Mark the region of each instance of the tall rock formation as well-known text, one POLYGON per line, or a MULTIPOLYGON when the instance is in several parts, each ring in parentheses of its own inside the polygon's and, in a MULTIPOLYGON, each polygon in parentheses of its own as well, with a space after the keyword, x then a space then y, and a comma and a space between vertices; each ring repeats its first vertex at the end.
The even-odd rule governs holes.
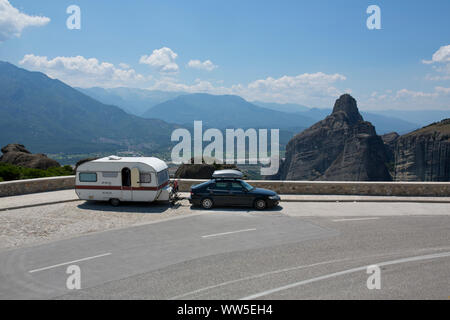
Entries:
POLYGON ((389 163, 394 163, 395 159, 395 150, 397 141, 399 137, 400 137, 398 133, 394 132, 390 133, 388 133, 381 136, 382 139, 387 151, 389 163))
POLYGON ((286 158, 281 164, 279 173, 275 178, 283 180, 307 180, 352 181, 391 181, 392 179, 386 166, 388 155, 382 140, 377 134, 371 123, 364 121, 358 110, 356 100, 348 94, 344 94, 336 102, 332 114, 296 136, 289 142, 286 148, 286 158))
POLYGON ((397 140, 395 148, 395 172, 394 177, 396 181, 450 181, 450 118, 436 123, 402 136, 397 140))

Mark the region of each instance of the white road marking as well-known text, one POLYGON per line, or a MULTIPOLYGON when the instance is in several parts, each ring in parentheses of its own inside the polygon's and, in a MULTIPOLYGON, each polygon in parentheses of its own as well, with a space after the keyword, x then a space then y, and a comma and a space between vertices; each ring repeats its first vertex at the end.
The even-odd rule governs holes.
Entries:
POLYGON ((220 236, 233 234, 238 233, 254 231, 256 231, 256 229, 243 229, 245 230, 240 230, 228 232, 214 234, 201 236, 203 237, 201 238, 207 238, 220 236))
POLYGON ((348 260, 351 260, 351 258, 344 259, 339 259, 327 261, 311 264, 282 269, 268 272, 255 275, 237 279, 228 281, 202 288, 173 297, 168 300, 174 300, 209 290, 235 283, 241 282, 243 281, 256 279, 275 274, 287 272, 301 269, 313 267, 327 264, 340 262, 348 260))
POLYGON ((102 257, 111 255, 111 253, 105 253, 99 255, 88 257, 72 261, 58 264, 46 267, 41 267, 43 268, 36 269, 29 271, 29 273, 33 273, 47 270, 55 268, 62 266, 80 262, 94 259, 102 257))
POLYGON ((380 218, 378 217, 372 217, 370 218, 354 218, 340 219, 331 220, 334 222, 339 222, 352 221, 356 221, 373 220, 377 220, 380 218))
POLYGON ((434 259, 439 258, 450 257, 450 252, 443 252, 445 253, 432 254, 428 255, 405 258, 378 263, 375 263, 368 265, 350 269, 317 277, 301 281, 280 287, 264 291, 251 295, 242 298, 239 300, 249 300, 256 299, 275 293, 293 288, 307 284, 327 279, 344 275, 357 272, 366 270, 368 266, 375 265, 379 267, 397 264, 419 261, 434 259))
MULTIPOLYGON (((197 294, 213 289, 244 281, 256 279, 271 275, 287 272, 318 266, 347 261, 354 260, 353 256, 352 258, 347 258, 331 260, 319 262, 313 264, 296 266, 267 272, 254 275, 237 279, 231 280, 213 285, 201 288, 182 294, 169 298, 169 300, 174 300, 197 294)), ((366 256, 361 256, 360 259, 371 259, 382 256, 390 256, 402 254, 406 254, 405 250, 400 252, 394 252, 387 254, 385 253, 366 256)), ((415 249, 413 252, 427 251, 446 250, 450 249, 450 247, 439 247, 419 249, 415 249)))

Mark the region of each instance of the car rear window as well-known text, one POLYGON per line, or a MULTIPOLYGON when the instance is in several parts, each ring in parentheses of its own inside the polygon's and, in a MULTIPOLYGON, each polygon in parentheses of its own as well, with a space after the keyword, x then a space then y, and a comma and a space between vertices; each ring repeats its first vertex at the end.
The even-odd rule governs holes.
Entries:
POLYGON ((228 187, 228 183, 226 182, 216 182, 215 185, 214 189, 220 189, 218 190, 227 189, 228 187))

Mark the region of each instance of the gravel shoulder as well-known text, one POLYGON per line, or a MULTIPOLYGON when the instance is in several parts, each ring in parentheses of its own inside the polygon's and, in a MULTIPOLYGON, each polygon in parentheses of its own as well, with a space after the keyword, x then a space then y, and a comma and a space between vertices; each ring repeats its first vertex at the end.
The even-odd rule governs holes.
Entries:
POLYGON ((75 201, 71 202, 3 211, 0 211, 0 250, 33 245, 52 241, 65 239, 90 233, 133 226, 166 220, 201 213, 198 211, 192 211, 188 201, 181 201, 177 206, 173 207, 166 203, 127 203, 117 207, 113 207, 107 203, 96 202, 75 201))

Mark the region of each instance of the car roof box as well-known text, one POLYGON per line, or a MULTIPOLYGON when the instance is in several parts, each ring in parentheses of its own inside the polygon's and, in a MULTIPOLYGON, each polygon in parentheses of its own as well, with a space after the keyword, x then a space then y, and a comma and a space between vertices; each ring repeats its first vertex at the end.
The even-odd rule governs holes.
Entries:
POLYGON ((217 179, 222 179, 226 178, 231 179, 239 179, 243 178, 243 173, 237 170, 218 170, 213 173, 212 178, 217 179))

